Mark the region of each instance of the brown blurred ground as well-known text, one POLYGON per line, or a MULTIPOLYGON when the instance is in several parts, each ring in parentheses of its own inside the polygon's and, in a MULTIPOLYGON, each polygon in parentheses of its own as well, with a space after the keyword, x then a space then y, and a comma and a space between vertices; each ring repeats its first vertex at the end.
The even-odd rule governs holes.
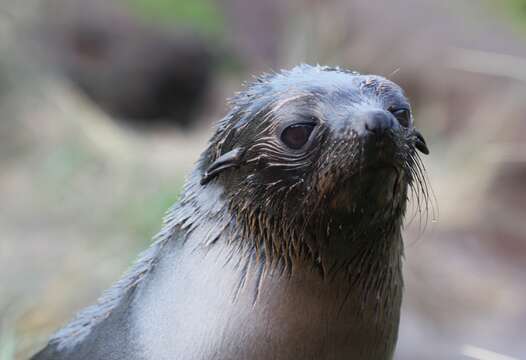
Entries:
MULTIPOLYGON (((415 0, 292 1, 288 2, 217 0, 226 20, 222 36, 236 52, 247 69, 218 73, 215 105, 202 113, 202 124, 210 123, 224 114, 223 98, 228 97, 251 72, 260 72, 304 62, 334 64, 386 75, 404 86, 415 107, 416 121, 426 136, 432 152, 426 163, 440 212, 429 213, 427 226, 420 226, 419 216, 406 227, 406 293, 397 359, 469 359, 461 354, 464 345, 477 346, 521 359, 526 358, 526 172, 526 32, 505 12, 505 2, 415 0)), ((143 134, 114 123, 72 88, 39 67, 17 39, 22 27, 36 17, 37 0, 24 5, 5 3, 0 19, 0 220, 0 359, 24 358, 81 307, 94 301, 103 289, 116 280, 159 226, 162 211, 176 200, 182 181, 212 130, 205 124, 189 133, 176 130, 143 134)))

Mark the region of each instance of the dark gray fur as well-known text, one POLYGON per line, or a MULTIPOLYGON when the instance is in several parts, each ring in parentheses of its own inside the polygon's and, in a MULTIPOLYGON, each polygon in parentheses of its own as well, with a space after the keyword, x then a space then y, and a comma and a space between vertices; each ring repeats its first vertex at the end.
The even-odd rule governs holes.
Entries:
POLYGON ((68 325, 54 335, 46 348, 34 356, 33 360, 56 359, 369 359, 387 360, 392 358, 396 343, 403 284, 401 272, 402 243, 401 230, 409 190, 415 192, 419 207, 427 206, 428 195, 424 170, 415 148, 428 151, 423 138, 412 125, 393 128, 386 143, 380 147, 366 138, 361 123, 371 110, 386 110, 391 106, 410 106, 397 85, 380 77, 363 75, 334 68, 302 65, 289 71, 261 76, 233 99, 231 112, 219 122, 217 130, 186 183, 181 201, 168 212, 163 229, 152 246, 139 259, 129 272, 100 298, 98 304, 84 310, 68 325), (286 126, 303 117, 319 119, 320 123, 305 150, 286 152, 276 135, 286 126))

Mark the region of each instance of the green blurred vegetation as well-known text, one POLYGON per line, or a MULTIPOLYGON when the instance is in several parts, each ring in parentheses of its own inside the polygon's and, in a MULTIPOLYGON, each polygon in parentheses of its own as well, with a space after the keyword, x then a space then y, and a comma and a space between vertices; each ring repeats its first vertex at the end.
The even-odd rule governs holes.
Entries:
POLYGON ((162 183, 159 188, 148 191, 135 198, 131 198, 127 204, 122 204, 122 209, 118 210, 118 214, 121 218, 116 223, 123 227, 137 239, 142 239, 143 244, 141 248, 150 243, 152 237, 161 229, 162 223, 162 219, 167 210, 178 200, 183 184, 183 179, 179 179, 177 183, 162 183))
POLYGON ((13 326, 7 322, 0 323, 0 360, 10 360, 15 359, 15 354, 16 344, 14 331, 9 327, 13 326))
POLYGON ((206 35, 219 35, 223 33, 224 25, 225 24, 223 16, 216 2, 212 0, 194 0, 190 1, 184 0, 126 0, 134 10, 149 21, 171 23, 175 22, 176 24, 190 27, 206 35))
MULTIPOLYGON (((184 177, 152 180, 144 164, 137 163, 126 177, 135 179, 126 185, 129 196, 119 196, 114 199, 115 203, 113 208, 106 211, 109 215, 108 224, 114 224, 119 227, 113 230, 118 232, 127 231, 132 243, 137 243, 141 248, 150 243, 151 239, 161 229, 163 214, 178 200, 184 181, 184 177), (141 193, 133 190, 137 188, 141 189, 141 193)), ((93 151, 73 141, 67 141, 48 156, 42 165, 43 182, 46 187, 46 192, 56 201, 62 201, 67 198, 80 199, 83 193, 85 198, 92 196, 85 181, 91 181, 101 175, 112 171, 108 163, 93 153, 93 151)), ((98 220, 103 223, 102 219, 98 220)))
POLYGON ((497 1, 493 0, 489 0, 488 4, 497 10, 504 13, 504 15, 511 19, 522 31, 526 32, 526 0, 503 0, 497 1))
POLYGON ((501 4, 507 7, 516 14, 516 16, 526 22, 526 0, 506 0, 501 4))
MULTIPOLYGON (((134 251, 138 251, 148 246, 152 238, 161 228, 164 214, 178 200, 184 181, 183 174, 159 178, 149 166, 140 160, 123 169, 97 152, 78 137, 72 135, 34 161, 34 181, 40 185, 42 195, 36 200, 41 204, 61 204, 61 208, 66 209, 62 213, 54 214, 55 217, 70 216, 74 220, 76 214, 104 233, 111 234, 125 234, 134 250, 130 260, 135 259, 134 251), (83 212, 82 207, 96 208, 101 207, 92 214, 83 212), (97 201, 97 197, 103 197, 108 201, 102 206, 97 201), (106 187, 114 188, 114 191, 107 191, 106 187), (116 186, 121 188, 118 192, 116 186)), ((102 247, 109 235, 98 238, 102 247)))

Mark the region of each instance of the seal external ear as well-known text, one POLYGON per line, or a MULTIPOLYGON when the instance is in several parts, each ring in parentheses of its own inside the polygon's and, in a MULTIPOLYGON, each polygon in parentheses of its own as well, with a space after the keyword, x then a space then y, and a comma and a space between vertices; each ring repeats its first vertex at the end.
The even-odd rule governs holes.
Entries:
POLYGON ((416 136, 415 146, 418 150, 424 154, 428 155, 430 152, 425 140, 423 136, 419 131, 415 129, 414 132, 416 136))
POLYGON ((225 170, 232 167, 236 167, 240 165, 245 149, 241 147, 237 147, 226 153, 222 155, 218 158, 207 168, 200 181, 201 185, 203 185, 207 183, 220 173, 225 170))

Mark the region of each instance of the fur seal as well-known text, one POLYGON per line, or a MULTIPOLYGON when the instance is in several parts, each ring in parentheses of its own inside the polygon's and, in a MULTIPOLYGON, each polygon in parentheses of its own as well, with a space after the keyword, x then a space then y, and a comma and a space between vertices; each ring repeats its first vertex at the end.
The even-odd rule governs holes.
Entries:
POLYGON ((186 183, 181 200, 167 214, 164 227, 153 244, 126 275, 101 297, 98 304, 84 310, 68 325, 53 336, 46 348, 34 356, 33 360, 54 359, 171 359, 191 360, 220 359, 358 359, 381 360, 391 359, 396 345, 403 286, 401 263, 403 248, 401 229, 410 189, 426 194, 423 167, 417 152, 429 153, 423 137, 414 127, 409 103, 399 86, 384 78, 328 67, 301 65, 290 70, 261 76, 233 99, 230 113, 219 122, 215 133, 186 183))

